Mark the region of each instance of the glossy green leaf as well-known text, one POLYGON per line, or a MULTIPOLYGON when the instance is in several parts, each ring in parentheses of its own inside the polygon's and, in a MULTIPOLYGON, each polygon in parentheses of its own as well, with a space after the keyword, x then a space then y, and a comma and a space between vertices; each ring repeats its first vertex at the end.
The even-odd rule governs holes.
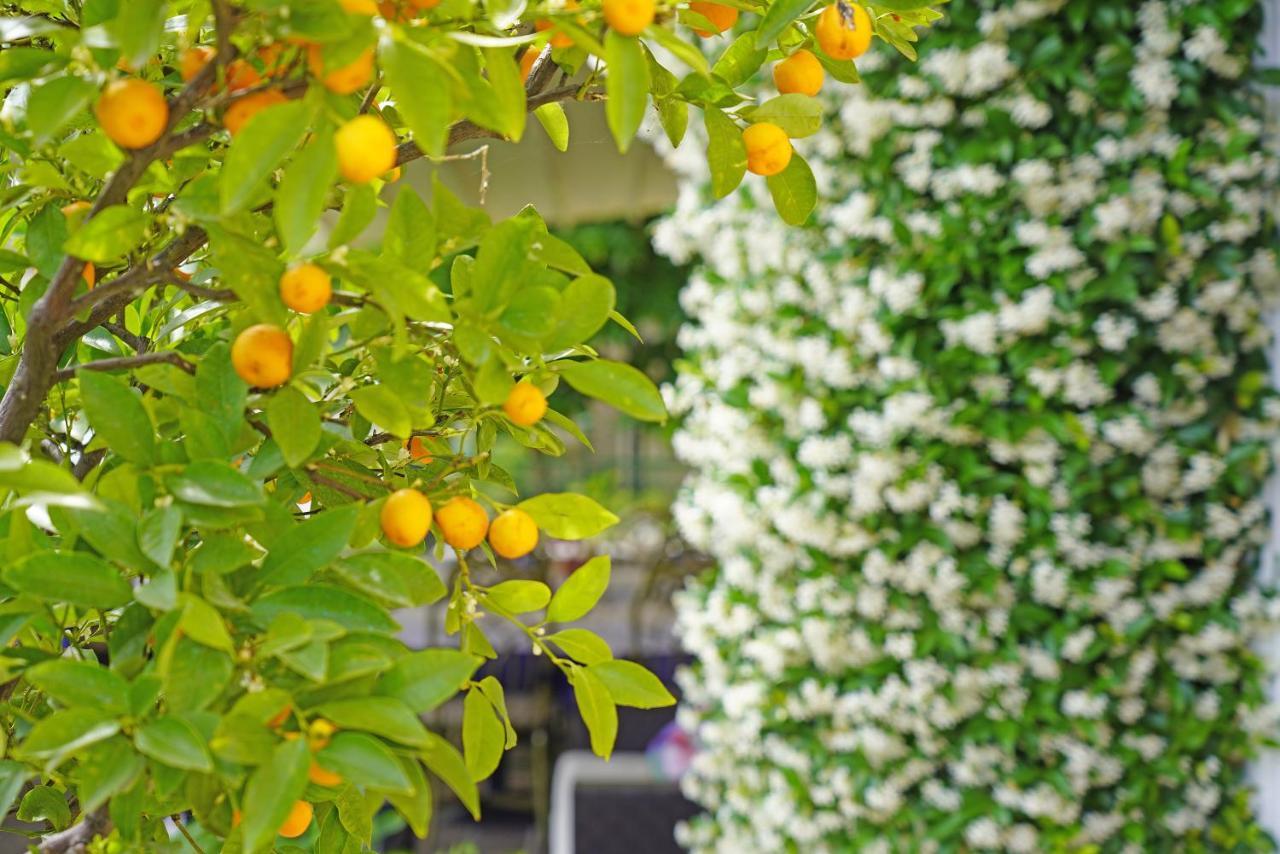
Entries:
POLYGON ((587 496, 574 493, 545 493, 522 501, 517 506, 533 518, 542 532, 558 539, 577 540, 595 536, 618 522, 618 517, 587 496))
POLYGON ((547 610, 547 621, 552 622, 572 622, 585 616, 597 603, 607 588, 610 576, 611 562, 609 555, 601 555, 592 558, 572 572, 556 591, 547 610))
POLYGON ((83 552, 54 552, 45 551, 32 554, 19 562, 5 567, 0 573, 5 583, 17 591, 47 602, 64 603, 90 608, 108 609, 122 606, 132 599, 132 590, 122 575, 110 565, 98 558, 83 552))
POLYGON ((246 209, 264 190, 269 177, 285 158, 301 141, 311 127, 315 109, 306 101, 291 101, 268 107, 252 117, 236 136, 220 172, 219 187, 221 214, 226 215, 238 213, 246 209))
POLYGON ((573 388, 583 394, 600 400, 629 415, 642 421, 665 422, 668 414, 660 393, 654 383, 643 373, 632 365, 600 359, 583 362, 567 362, 560 369, 560 373, 573 388))
POLYGON ((605 36, 605 59, 607 67, 606 86, 606 116, 608 125, 620 152, 626 153, 643 120, 648 99, 650 83, 650 71, 638 39, 621 35, 610 29, 605 36))
POLYGON ((79 374, 80 389, 86 413, 98 436, 116 453, 130 461, 145 465, 153 460, 155 453, 154 427, 137 394, 123 381, 105 373, 81 370, 79 374))
POLYGON ((379 694, 399 699, 416 713, 424 714, 433 710, 457 693, 483 662, 480 658, 452 649, 441 648, 416 651, 401 657, 380 679, 375 689, 379 694))
POLYGON ((632 661, 616 659, 593 664, 589 669, 605 686, 615 704, 645 709, 659 708, 674 705, 676 700, 657 677, 642 666, 632 661))

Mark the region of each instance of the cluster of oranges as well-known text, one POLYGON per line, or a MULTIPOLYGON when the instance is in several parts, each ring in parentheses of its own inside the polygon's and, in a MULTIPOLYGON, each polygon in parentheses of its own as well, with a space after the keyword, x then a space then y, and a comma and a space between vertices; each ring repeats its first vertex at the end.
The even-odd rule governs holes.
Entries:
MULTIPOLYGON (((484 508, 473 499, 463 496, 452 497, 434 512, 430 499, 416 488, 403 488, 388 496, 380 512, 380 525, 387 540, 394 545, 406 548, 416 547, 424 540, 434 521, 444 542, 456 549, 464 551, 478 546, 487 537, 494 552, 507 559, 515 559, 529 554, 538 543, 538 530, 534 518, 519 508, 508 508, 490 521, 484 508)), ((513 387, 503 405, 504 412, 513 423, 528 427, 538 422, 547 411, 547 401, 541 390, 530 381, 522 381, 513 387)), ((411 439, 407 446, 414 461, 430 462, 430 454, 420 441, 411 439)))
MULTIPOLYGON (((842 61, 857 58, 869 49, 873 31, 871 19, 865 8, 857 3, 832 3, 821 12, 814 28, 814 35, 820 50, 833 60, 842 61)), ((758 122, 745 129, 742 136, 748 159, 747 167, 752 173, 767 176, 781 173, 791 161, 793 149, 786 131, 772 122, 758 122)), ((825 73, 821 62, 813 52, 801 47, 773 67, 773 76, 776 87, 781 94, 816 95, 824 85, 825 73)))

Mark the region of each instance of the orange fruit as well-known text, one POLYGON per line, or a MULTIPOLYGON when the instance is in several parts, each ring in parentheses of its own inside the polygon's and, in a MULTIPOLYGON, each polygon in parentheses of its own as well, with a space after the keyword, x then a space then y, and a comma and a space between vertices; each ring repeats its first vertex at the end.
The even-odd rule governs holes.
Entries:
POLYGON ((313 759, 309 768, 308 777, 311 783, 325 787, 334 787, 340 785, 343 778, 338 774, 322 767, 313 759))
POLYGON ((269 388, 281 385, 288 381, 292 372, 293 342, 285 330, 271 324, 258 324, 245 329, 236 338, 231 349, 231 357, 234 370, 250 386, 269 388))
POLYGON ((380 512, 380 526, 387 540, 400 547, 414 547, 422 542, 429 530, 432 522, 432 507, 428 498, 416 489, 405 488, 392 493, 385 501, 380 512))
POLYGON ((541 52, 534 47, 529 47, 522 56, 520 62, 520 67, 522 80, 527 81, 529 76, 536 61, 541 52))
MULTIPOLYGON (((572 47, 574 43, 572 38, 566 34, 559 32, 554 32, 550 39, 550 43, 553 48, 565 48, 572 47)), ((540 32, 555 29, 555 23, 550 20, 543 19, 535 22, 535 30, 540 32)), ((578 8, 578 3, 574 0, 568 0, 563 7, 566 9, 574 9, 578 8)))
POLYGON ((528 427, 538 422, 546 412, 548 407, 546 398, 538 387, 525 379, 513 386, 503 404, 503 410, 510 420, 517 425, 528 427))
POLYGON ((504 558, 513 559, 523 557, 532 551, 537 544, 539 536, 537 525, 532 517, 526 512, 517 508, 511 508, 497 515, 490 526, 488 538, 493 551, 504 558))
POLYGON ((432 461, 433 457, 431 452, 421 437, 417 436, 413 436, 406 442, 406 446, 413 461, 424 464, 428 464, 432 461))
POLYGON ((695 33, 701 37, 706 38, 722 33, 732 28, 738 20, 739 12, 737 8, 714 2, 690 2, 689 7, 690 11, 700 15, 714 25, 716 29, 712 31, 703 30, 695 28, 695 33))
POLYGON ((640 35, 653 21, 655 16, 655 7, 654 0, 603 0, 603 12, 607 25, 613 30, 621 35, 632 36, 640 35))
POLYGON ((240 98, 230 104, 223 115, 223 124, 233 137, 238 134, 249 121, 256 115, 269 107, 284 103, 289 99, 279 90, 269 90, 250 94, 240 98))
POLYGON ((96 268, 92 262, 86 262, 82 272, 82 277, 90 290, 96 285, 96 268))
POLYGON ((392 169, 396 164, 396 138, 394 132, 378 117, 366 114, 357 116, 341 126, 335 135, 340 171, 345 178, 354 183, 364 183, 392 169))
POLYGON ((250 88, 261 82, 262 76, 256 68, 244 59, 235 59, 226 68, 227 88, 233 92, 250 88))
POLYGON ((90 202, 83 200, 78 200, 63 206, 60 210, 67 218, 72 228, 78 227, 84 216, 93 206, 90 202))
POLYGON ((308 802, 300 800, 294 802, 287 817, 278 830, 279 835, 286 838, 295 838, 302 835, 310 826, 313 816, 313 806, 308 802))
POLYGON ((329 302, 332 292, 331 282, 329 274, 316 264, 307 262, 290 267, 281 277, 279 285, 281 299, 288 308, 300 313, 309 314, 323 309, 329 302))
POLYGON ((357 59, 345 66, 330 70, 325 69, 322 47, 316 43, 308 46, 307 60, 308 68, 315 77, 319 78, 325 87, 338 94, 351 94, 369 83, 372 78, 374 63, 374 52, 372 48, 367 49, 357 59))
POLYGON ((402 176, 402 167, 396 166, 386 174, 385 180, 389 183, 396 183, 402 176))
POLYGON ((795 93, 815 96, 821 90, 825 76, 824 69, 815 55, 806 49, 799 49, 788 58, 776 64, 773 69, 773 77, 777 89, 782 95, 795 93))
POLYGON ((123 148, 140 149, 151 145, 162 136, 169 123, 169 107, 159 87, 146 81, 135 78, 126 78, 109 83, 95 104, 94 111, 99 124, 108 138, 123 148))
POLYGON ((305 505, 309 505, 312 501, 312 493, 308 491, 297 501, 297 505, 301 507, 305 505))
POLYGON ((267 721, 267 726, 273 729, 282 726, 288 719, 292 710, 289 705, 285 705, 279 712, 267 721))
POLYGON ((872 23, 869 15, 864 7, 856 3, 845 4, 851 11, 850 17, 846 19, 837 2, 822 10, 815 27, 815 34, 818 44, 824 53, 833 59, 844 60, 854 59, 862 55, 869 48, 872 36, 872 23))
POLYGON ((216 53, 215 49, 209 46, 194 46, 184 51, 180 59, 179 70, 181 79, 186 83, 194 78, 214 57, 216 53))
POLYGON ((369 15, 372 16, 378 14, 377 3, 373 0, 340 0, 341 5, 348 13, 369 15))
POLYGON ((486 511, 475 501, 467 497, 457 496, 448 501, 436 512, 436 521, 446 543, 457 549, 466 550, 478 546, 484 539, 489 525, 486 511))
POLYGON ((437 7, 442 0, 408 0, 409 4, 415 8, 421 10, 428 10, 437 7))
POLYGON ((274 75, 279 69, 280 60, 284 50, 284 45, 274 42, 262 46, 257 49, 256 54, 263 66, 264 72, 269 76, 274 75))
POLYGON ((748 163, 747 169, 755 174, 766 176, 774 175, 784 170, 790 161, 793 153, 792 146, 784 130, 773 123, 762 122, 751 125, 743 131, 743 140, 747 151, 748 163))
POLYGON ((337 731, 337 727, 327 720, 318 717, 308 725, 308 743, 310 750, 315 751, 321 750, 328 745, 333 733, 337 731))

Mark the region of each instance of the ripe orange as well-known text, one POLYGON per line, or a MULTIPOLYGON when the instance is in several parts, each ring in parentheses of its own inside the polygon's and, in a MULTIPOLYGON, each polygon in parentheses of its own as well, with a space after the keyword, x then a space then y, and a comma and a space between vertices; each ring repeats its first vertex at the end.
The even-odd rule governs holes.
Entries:
POLYGON ((236 59, 229 64, 226 71, 227 83, 227 88, 233 92, 250 88, 261 82, 262 76, 256 68, 244 59, 236 59))
POLYGON ((776 87, 781 94, 789 94, 796 93, 814 96, 821 90, 825 76, 824 68, 812 52, 802 48, 774 66, 773 75, 776 87))
POLYGON ((96 268, 92 262, 86 262, 82 272, 82 277, 89 289, 95 288, 96 280, 96 268))
POLYGON ((691 2, 689 6, 690 11, 700 15, 716 27, 715 31, 709 31, 695 28, 695 33, 701 37, 706 38, 722 33, 732 28, 738 20, 739 12, 737 8, 714 2, 691 2))
POLYGON ((396 138, 394 132, 378 117, 366 114, 357 116, 341 126, 335 135, 340 171, 345 178, 354 183, 364 183, 392 169, 396 163, 396 138))
POLYGON ((433 455, 421 437, 417 436, 413 436, 405 443, 411 458, 415 463, 428 464, 433 461, 433 455))
POLYGON ((378 10, 375 0, 340 0, 341 5, 348 13, 369 15, 372 16, 378 14, 378 10))
POLYGON ((322 749, 328 745, 333 733, 337 732, 337 727, 326 719, 317 718, 308 725, 308 745, 310 750, 314 752, 322 749))
POLYGON ((286 838, 295 838, 302 835, 310 825, 313 817, 313 806, 308 802, 300 800, 293 804, 287 817, 278 830, 279 835, 286 838))
POLYGON ((385 501, 380 512, 380 524, 385 537, 393 544, 402 547, 413 547, 421 543, 430 529, 432 518, 432 507, 428 498, 416 489, 404 488, 393 493, 385 501))
POLYGON ((488 518, 484 509, 475 501, 467 497, 457 496, 448 501, 436 512, 436 521, 446 543, 457 549, 464 550, 473 548, 482 542, 488 529, 488 518))
POLYGON ((281 277, 279 284, 281 298, 287 307, 300 313, 309 314, 321 310, 329 303, 332 292, 330 275, 317 265, 309 262, 298 264, 289 268, 281 277))
POLYGON ((307 60, 308 68, 315 77, 319 78, 325 87, 338 94, 351 94, 369 83, 372 78, 374 63, 374 52, 372 48, 368 49, 355 60, 347 65, 336 69, 326 70, 324 60, 322 47, 316 43, 308 46, 307 60))
POLYGON ((422 10, 428 10, 437 7, 442 0, 408 0, 409 3, 415 8, 422 10))
POLYGON ((288 381, 292 372, 293 342, 285 330, 270 324, 259 324, 247 328, 239 334, 232 345, 231 355, 234 371, 250 386, 269 388, 281 385, 288 381))
POLYGON ((654 0, 603 0, 603 11, 606 22, 610 28, 622 35, 631 36, 639 35, 653 22, 655 15, 655 7, 654 0))
POLYGON ((267 726, 272 729, 280 727, 287 721, 291 713, 291 707, 286 704, 279 712, 267 721, 267 726))
POLYGON ((854 59, 862 55, 869 48, 872 36, 872 23, 869 15, 864 7, 856 3, 845 4, 851 11, 851 18, 846 21, 838 3, 833 3, 820 13, 815 29, 815 35, 820 48, 833 59, 842 60, 854 59))
MULTIPOLYGON (((550 43, 553 48, 565 48, 572 47, 574 43, 573 39, 567 34, 559 32, 554 32, 550 39, 550 43)), ((550 20, 543 19, 535 22, 535 31, 541 32, 555 28, 555 23, 550 20)), ((569 10, 578 8, 578 3, 574 0, 567 0, 564 7, 569 10)))
POLYGON ((792 146, 784 130, 773 123, 762 122, 751 125, 743 131, 743 140, 747 151, 748 163, 747 167, 752 173, 764 176, 774 175, 784 170, 790 161, 793 153, 792 146))
POLYGON ((513 559, 522 557, 530 553, 537 544, 539 536, 537 525, 532 517, 526 512, 517 508, 511 508, 498 515, 493 521, 490 527, 488 538, 493 551, 504 558, 513 559))
POLYGON ((92 208, 92 204, 85 200, 78 200, 63 206, 60 210, 68 220, 68 223, 71 228, 77 228, 84 216, 92 208))
POLYGON ((338 774, 322 767, 313 759, 309 768, 308 777, 311 783, 325 787, 334 787, 340 785, 343 778, 338 774))
POLYGON ((95 104, 95 115, 105 134, 119 146, 129 149, 145 148, 158 140, 164 132, 169 123, 169 107, 159 87, 146 81, 135 78, 126 78, 109 83, 95 104))
POLYGON ((546 398, 538 387, 525 379, 512 387, 503 405, 504 412, 512 422, 518 425, 528 427, 538 422, 546 412, 548 407, 546 398))
POLYGON ((223 116, 223 124, 233 137, 238 134, 249 121, 256 115, 269 107, 284 103, 288 100, 284 94, 277 90, 272 89, 247 95, 238 99, 229 105, 223 116))
POLYGON ((181 78, 185 83, 195 77, 205 65, 212 60, 216 53, 215 49, 209 46, 194 46, 184 51, 180 59, 179 69, 181 78))
POLYGON ((534 47, 529 47, 522 56, 520 62, 520 67, 522 80, 527 81, 529 76, 536 61, 541 52, 534 47))

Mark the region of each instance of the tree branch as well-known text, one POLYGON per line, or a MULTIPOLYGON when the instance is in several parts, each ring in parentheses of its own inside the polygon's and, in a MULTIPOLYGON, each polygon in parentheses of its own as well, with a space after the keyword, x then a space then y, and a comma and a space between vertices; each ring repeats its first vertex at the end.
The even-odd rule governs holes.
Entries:
POLYGON ((104 807, 88 814, 82 822, 62 831, 44 836, 37 849, 40 854, 83 854, 94 837, 109 832, 112 823, 104 807))
POLYGON ((190 374, 194 374, 197 366, 173 350, 164 350, 122 357, 103 359, 67 367, 58 371, 56 375, 56 381, 60 382, 73 378, 79 370, 110 371, 130 368, 153 364, 170 364, 190 374))

